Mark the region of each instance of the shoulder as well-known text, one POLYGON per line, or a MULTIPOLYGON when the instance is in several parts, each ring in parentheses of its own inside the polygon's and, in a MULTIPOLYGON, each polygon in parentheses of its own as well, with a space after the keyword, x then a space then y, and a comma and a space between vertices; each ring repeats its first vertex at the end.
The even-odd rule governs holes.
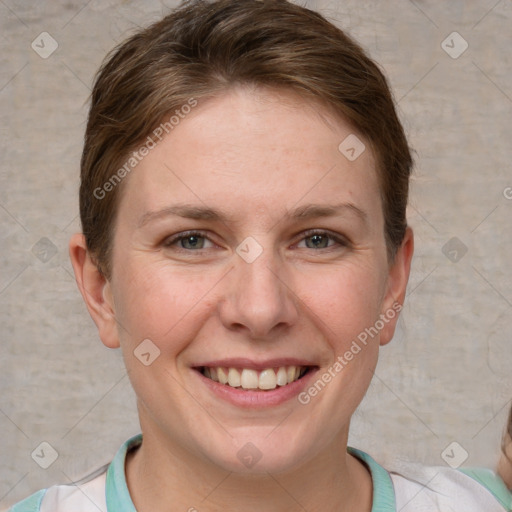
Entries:
POLYGON ((40 509, 40 505, 43 498, 47 490, 40 490, 8 509, 8 512, 38 512, 40 509))
POLYGON ((418 512, 449 511, 463 510, 467 512, 475 512, 484 510, 488 512, 504 512, 512 510, 512 495, 501 479, 490 470, 481 468, 477 469, 455 469, 444 467, 427 467, 415 464, 409 464, 396 471, 389 471, 395 491, 397 510, 404 512, 418 512))
POLYGON ((138 434, 128 440, 120 447, 111 463, 104 466, 81 480, 68 485, 56 485, 44 490, 39 491, 11 507, 7 512, 107 512, 107 501, 109 511, 136 512, 130 497, 125 478, 125 460, 127 452, 141 444, 142 440, 142 434, 138 434))
POLYGON ((453 469, 446 467, 430 467, 412 463, 398 463, 390 470, 384 468, 365 452, 349 447, 348 451, 365 463, 371 473, 373 484, 373 511, 386 512, 483 512, 512 512, 512 494, 498 476, 488 469, 453 469))
POLYGON ((11 507, 8 512, 107 512, 105 493, 106 471, 106 466, 81 481, 68 485, 57 485, 37 492, 20 502, 11 507))

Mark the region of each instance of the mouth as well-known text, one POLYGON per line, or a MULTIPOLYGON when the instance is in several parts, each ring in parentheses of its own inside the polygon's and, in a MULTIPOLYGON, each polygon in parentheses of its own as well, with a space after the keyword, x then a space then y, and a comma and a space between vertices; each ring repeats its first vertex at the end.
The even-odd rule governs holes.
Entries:
POLYGON ((216 366, 202 366, 194 368, 198 371, 205 377, 213 381, 231 388, 249 392, 253 391, 271 391, 279 388, 283 388, 303 378, 309 373, 313 371, 316 367, 310 366, 302 366, 290 365, 288 366, 271 367, 260 370, 249 368, 243 368, 216 366))

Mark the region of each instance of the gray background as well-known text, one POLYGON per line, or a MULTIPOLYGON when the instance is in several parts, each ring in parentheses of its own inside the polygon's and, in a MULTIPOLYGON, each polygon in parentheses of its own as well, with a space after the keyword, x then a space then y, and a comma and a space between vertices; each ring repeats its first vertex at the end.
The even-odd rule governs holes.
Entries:
MULTIPOLYGON (((381 360, 368 395, 353 420, 351 444, 370 452, 378 461, 392 466, 410 460, 443 465, 442 451, 456 440, 453 456, 469 465, 495 466, 499 453, 500 439, 512 395, 510 332, 512 325, 512 231, 512 174, 511 168, 512 60, 512 0, 384 2, 352 0, 307 2, 354 35, 387 72, 417 161, 408 218, 416 233, 416 255, 406 304, 396 339, 381 351, 381 360), (440 45, 456 30, 470 46, 455 60, 440 45)), ((0 361, 0 509, 38 489, 59 482, 64 484, 109 461, 121 442, 138 431, 135 403, 119 352, 103 348, 76 288, 66 250, 70 234, 79 230, 77 199, 79 160, 86 115, 86 102, 95 72, 107 51, 135 30, 167 13, 175 2, 114 0, 0 1, 0 110, 2 114, 0 160, 0 234, 2 251, 0 281, 1 356, 0 361), (60 454, 46 471, 31 458, 32 451, 45 440, 60 454), (45 60, 31 48, 32 41, 42 46, 40 33, 47 32, 59 43, 55 52, 45 60)), ((456 38, 447 39, 452 52, 462 47, 456 38)))

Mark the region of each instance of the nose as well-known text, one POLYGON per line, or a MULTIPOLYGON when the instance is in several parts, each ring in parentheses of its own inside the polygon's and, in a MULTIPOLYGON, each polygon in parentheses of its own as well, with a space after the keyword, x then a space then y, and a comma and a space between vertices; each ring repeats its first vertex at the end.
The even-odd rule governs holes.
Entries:
POLYGON ((268 338, 292 326, 299 317, 297 305, 299 301, 293 290, 291 278, 278 257, 270 254, 271 250, 266 250, 254 261, 249 263, 236 255, 235 267, 229 274, 226 292, 219 306, 220 317, 223 324, 227 329, 244 332, 253 339, 261 339, 268 338))

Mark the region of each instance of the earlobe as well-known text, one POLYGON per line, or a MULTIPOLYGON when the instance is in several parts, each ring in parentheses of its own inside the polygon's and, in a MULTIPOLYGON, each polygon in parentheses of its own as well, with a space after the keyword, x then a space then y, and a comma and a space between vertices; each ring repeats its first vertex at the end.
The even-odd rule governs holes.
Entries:
POLYGON ((112 292, 111 288, 111 284, 100 271, 98 267, 87 248, 84 235, 82 234, 76 234, 72 236, 69 245, 69 252, 71 261, 74 271, 76 282, 90 314, 97 327, 102 342, 109 348, 117 348, 120 346, 112 292))
POLYGON ((388 283, 386 295, 383 301, 383 308, 380 316, 384 315, 384 326, 380 333, 380 344, 384 345, 390 342, 394 334, 399 315, 404 303, 414 249, 414 238, 412 229, 407 227, 403 241, 395 256, 395 258, 389 270, 388 283))

